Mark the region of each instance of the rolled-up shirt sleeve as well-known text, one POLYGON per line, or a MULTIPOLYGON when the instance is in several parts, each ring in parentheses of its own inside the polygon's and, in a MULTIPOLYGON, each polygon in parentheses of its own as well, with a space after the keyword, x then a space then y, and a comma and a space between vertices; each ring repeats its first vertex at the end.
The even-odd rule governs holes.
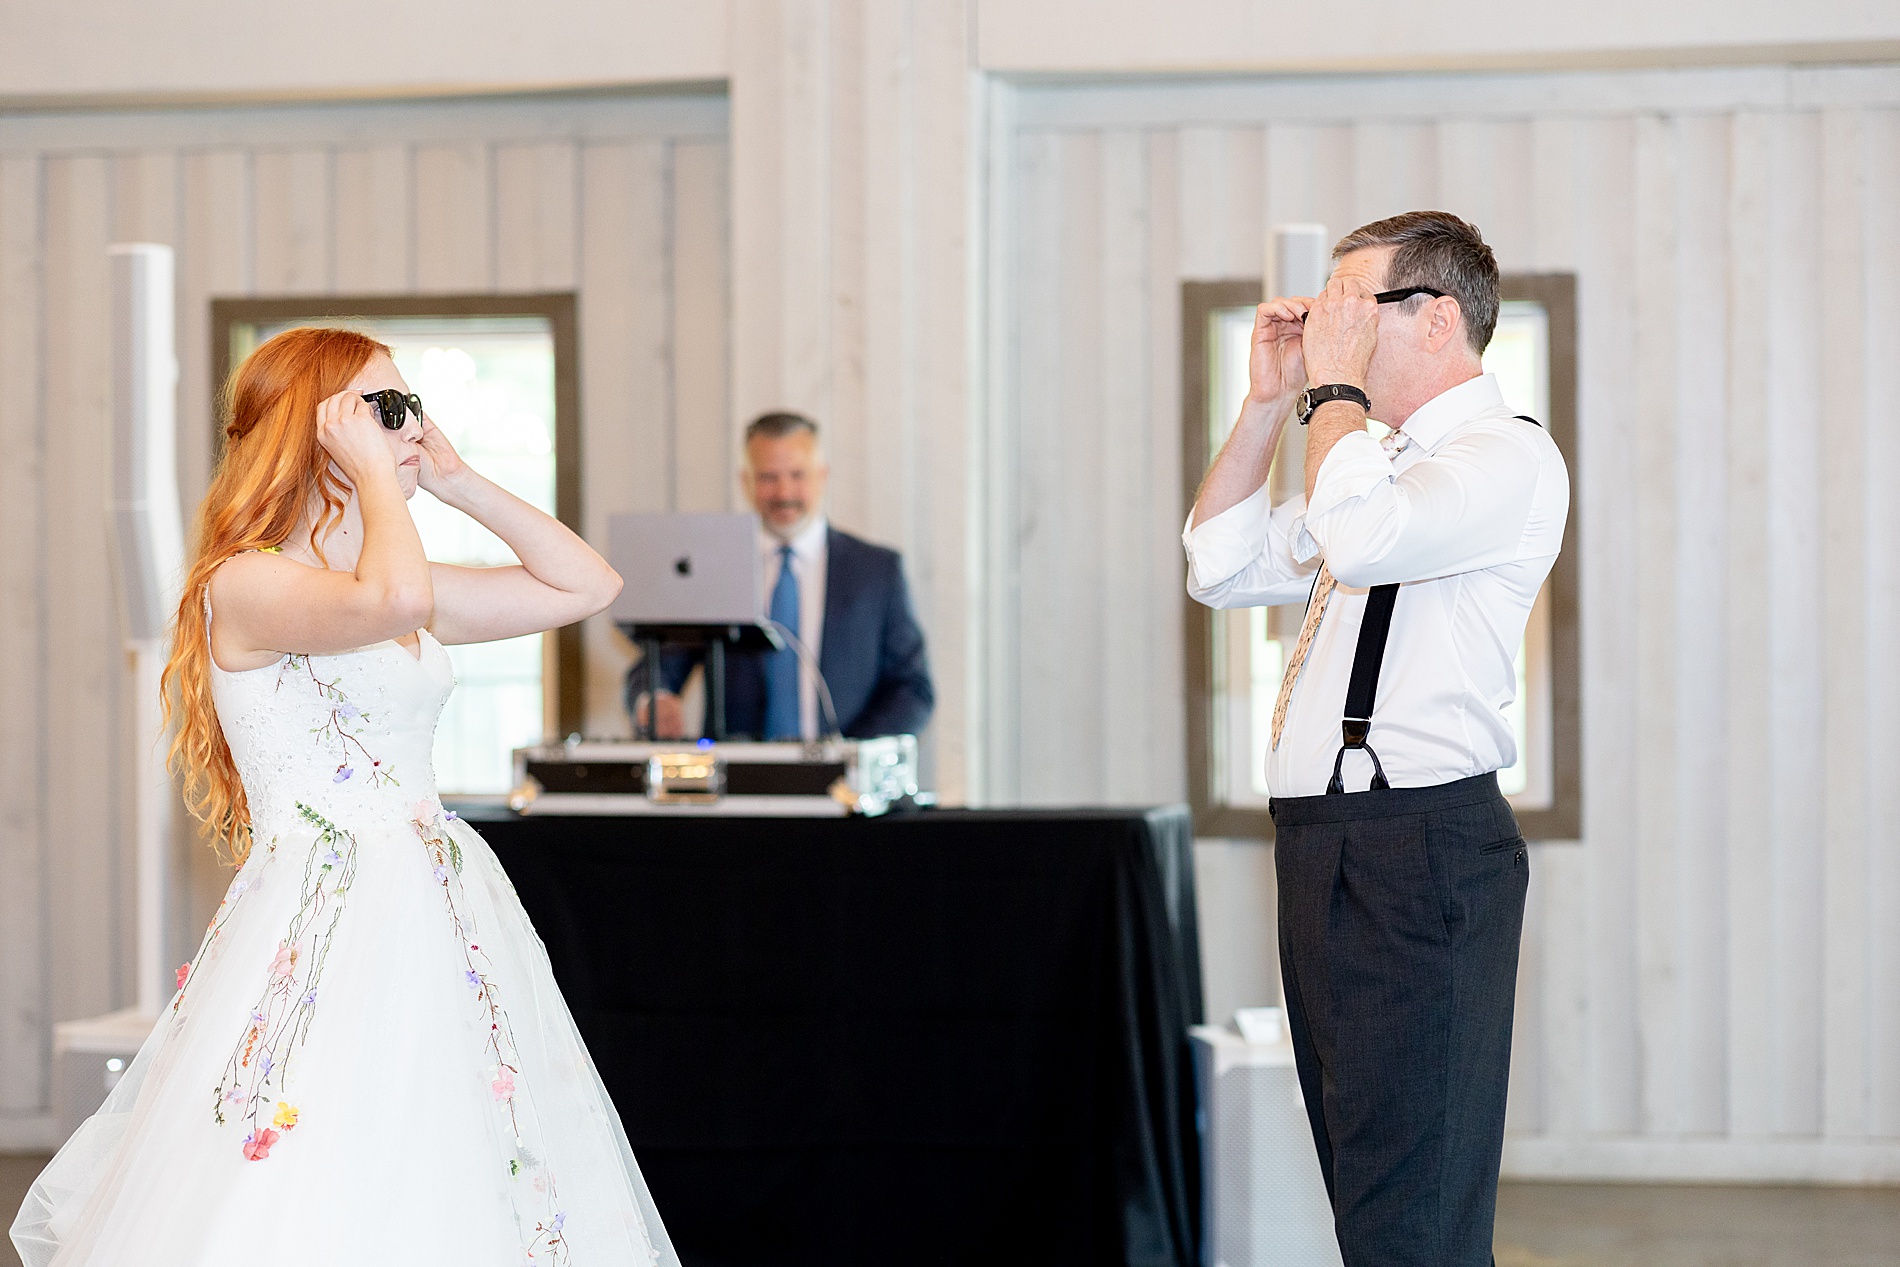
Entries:
POLYGON ((1292 528, 1304 509, 1304 497, 1296 497, 1274 508, 1267 488, 1263 485, 1255 494, 1195 527, 1191 514, 1182 536, 1188 562, 1187 587, 1191 598, 1213 608, 1231 608, 1306 602, 1317 566, 1310 553, 1303 559, 1294 557, 1292 528))
POLYGON ((1365 433, 1348 434, 1328 453, 1317 476, 1312 501, 1292 529, 1294 548, 1318 551, 1339 583, 1351 587, 1418 581, 1496 566, 1518 558, 1541 471, 1534 438, 1519 431, 1530 424, 1504 420, 1472 427, 1399 475, 1377 441, 1365 433))

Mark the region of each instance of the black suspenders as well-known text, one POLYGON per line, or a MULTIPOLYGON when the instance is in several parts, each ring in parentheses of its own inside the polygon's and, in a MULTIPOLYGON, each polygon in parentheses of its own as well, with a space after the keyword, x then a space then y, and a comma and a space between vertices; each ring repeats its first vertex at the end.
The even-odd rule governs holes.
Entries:
MULTIPOLYGON (((1352 665, 1341 726, 1342 742, 1327 790, 1328 794, 1343 794, 1343 759, 1347 749, 1363 750, 1373 762, 1374 773, 1368 790, 1388 790, 1390 786, 1376 753, 1367 742, 1382 663, 1400 583, 1389 583, 1369 589, 1352 665)), ((1519 414, 1520 419, 1541 427, 1534 418, 1519 414)))

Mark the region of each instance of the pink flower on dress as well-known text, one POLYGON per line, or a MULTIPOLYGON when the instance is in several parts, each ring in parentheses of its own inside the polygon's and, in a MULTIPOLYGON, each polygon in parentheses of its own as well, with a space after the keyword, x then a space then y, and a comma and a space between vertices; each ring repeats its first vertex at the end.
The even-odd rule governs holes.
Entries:
POLYGON ((496 1101, 507 1102, 513 1099, 515 1091, 515 1079, 512 1070, 505 1066, 499 1066, 491 1088, 496 1101))
POLYGON ((280 1137, 277 1132, 267 1127, 261 1127, 245 1139, 243 1147, 243 1154, 247 1160, 257 1161, 266 1159, 272 1146, 280 1137))
POLYGON ((291 942, 281 942, 271 965, 271 976, 276 979, 287 978, 293 974, 299 953, 299 947, 291 942))
POLYGON ((183 991, 189 974, 191 964, 187 963, 178 967, 176 971, 176 989, 183 991))

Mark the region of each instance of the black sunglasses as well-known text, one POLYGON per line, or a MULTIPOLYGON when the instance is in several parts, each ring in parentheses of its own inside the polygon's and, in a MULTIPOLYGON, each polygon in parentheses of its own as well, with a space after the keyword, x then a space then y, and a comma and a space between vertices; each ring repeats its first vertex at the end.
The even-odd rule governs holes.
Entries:
MULTIPOLYGON (((1374 303, 1383 304, 1400 302, 1415 296, 1422 295, 1434 297, 1445 297, 1445 292, 1425 286, 1413 286, 1374 293, 1374 303)), ((1302 325, 1306 319, 1306 313, 1301 315, 1302 325)))
POLYGON ((423 408, 419 395, 404 393, 395 389, 386 389, 362 394, 382 426, 393 431, 400 431, 405 424, 405 409, 414 413, 419 423, 423 420, 423 408))

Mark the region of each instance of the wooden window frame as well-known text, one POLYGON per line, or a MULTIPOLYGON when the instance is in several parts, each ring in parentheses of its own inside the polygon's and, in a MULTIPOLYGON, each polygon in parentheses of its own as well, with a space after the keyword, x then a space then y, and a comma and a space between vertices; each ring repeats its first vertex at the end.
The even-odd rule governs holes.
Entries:
MULTIPOLYGON (((554 348, 556 518, 583 536, 578 306, 575 292, 544 293, 345 296, 312 295, 259 298, 215 298, 211 300, 212 399, 220 404, 214 420, 213 454, 222 453, 223 435, 222 403, 224 385, 232 370, 234 327, 278 323, 288 320, 341 321, 398 318, 534 317, 548 320, 554 348)), ((579 623, 556 630, 555 685, 558 734, 580 732, 585 705, 583 643, 579 623)))
MULTIPOLYGON (((1548 808, 1518 811, 1517 817, 1527 840, 1579 840, 1582 807, 1579 568, 1577 547, 1580 500, 1576 445, 1577 405, 1576 275, 1567 273, 1514 273, 1501 277, 1500 299, 1540 303, 1547 315, 1549 418, 1542 420, 1562 453, 1570 478, 1570 508, 1559 556, 1550 577, 1550 672, 1552 803, 1548 808)), ((1214 611, 1187 597, 1185 601, 1187 738, 1189 787, 1197 834, 1204 837, 1272 840, 1275 831, 1268 811, 1225 804, 1213 764, 1213 727, 1222 720, 1215 716, 1214 611)), ((1191 506, 1211 458, 1208 431, 1208 322, 1214 310, 1257 304, 1264 298, 1259 279, 1182 283, 1182 370, 1183 506, 1191 506)))

